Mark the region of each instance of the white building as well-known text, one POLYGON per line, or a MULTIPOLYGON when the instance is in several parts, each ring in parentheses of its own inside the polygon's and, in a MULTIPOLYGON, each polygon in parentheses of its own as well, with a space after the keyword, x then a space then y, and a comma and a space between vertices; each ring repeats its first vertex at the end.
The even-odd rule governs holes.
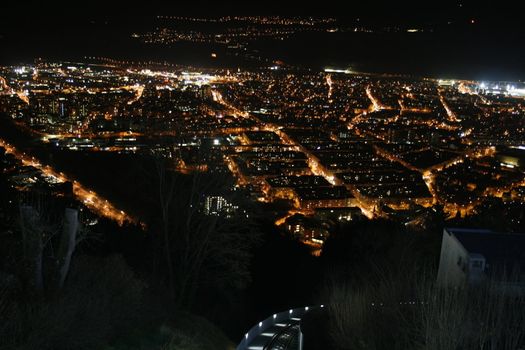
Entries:
POLYGON ((437 279, 439 285, 458 287, 480 283, 488 278, 499 283, 511 284, 515 287, 525 287, 525 234, 519 234, 499 233, 487 230, 444 228, 439 267, 437 279))
POLYGON ((229 218, 233 216, 239 207, 234 205, 221 196, 206 196, 203 205, 203 211, 205 215, 212 216, 223 216, 229 218))

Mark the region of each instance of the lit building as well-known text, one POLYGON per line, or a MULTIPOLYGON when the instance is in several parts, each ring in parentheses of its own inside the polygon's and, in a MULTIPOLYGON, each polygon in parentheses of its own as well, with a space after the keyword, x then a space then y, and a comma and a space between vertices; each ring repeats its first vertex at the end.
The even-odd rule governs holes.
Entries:
POLYGON ((320 222, 314 219, 310 218, 304 216, 299 214, 295 214, 286 220, 284 227, 286 231, 291 234, 306 242, 310 242, 318 244, 322 244, 328 238, 329 234, 327 228, 323 226, 320 222))
POLYGON ((302 209, 326 208, 335 207, 333 208, 348 207, 352 207, 357 205, 357 201, 351 193, 343 186, 334 186, 330 187, 300 187, 294 189, 297 206, 302 209))
POLYGON ((238 207, 233 205, 229 202, 222 196, 207 196, 204 201, 203 206, 203 210, 205 215, 214 216, 221 216, 230 217, 237 211, 238 207))

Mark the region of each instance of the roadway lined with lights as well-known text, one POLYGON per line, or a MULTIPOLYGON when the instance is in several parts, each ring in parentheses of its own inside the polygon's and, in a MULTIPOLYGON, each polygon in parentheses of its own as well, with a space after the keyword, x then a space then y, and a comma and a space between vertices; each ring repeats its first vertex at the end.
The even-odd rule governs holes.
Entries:
MULTIPOLYGON (((464 205, 448 202, 445 198, 440 198, 436 184, 436 180, 438 173, 452 166, 462 163, 467 159, 476 159, 494 155, 495 150, 492 146, 483 148, 475 148, 459 154, 455 157, 424 170, 419 169, 393 154, 384 150, 379 151, 385 158, 399 163, 408 169, 420 172, 423 180, 427 187, 432 198, 432 202, 421 204, 426 207, 442 204, 445 212, 451 217, 460 212, 462 216, 474 214, 477 207, 483 202, 483 198, 489 196, 500 196, 506 190, 521 186, 522 182, 502 188, 489 189, 477 200, 464 205)), ((275 132, 284 143, 292 145, 307 156, 309 168, 314 175, 322 176, 333 185, 344 185, 333 172, 327 170, 311 152, 291 138, 277 126, 270 123, 263 122, 254 116, 237 108, 224 100, 218 91, 213 91, 214 100, 222 104, 243 117, 252 119, 264 130, 275 132)), ((357 205, 366 216, 371 218, 384 215, 374 201, 361 195, 355 186, 346 186, 357 200, 357 205)), ((375 96, 370 85, 365 88, 366 94, 371 102, 370 111, 380 111, 390 108, 382 104, 379 98, 375 96)), ((459 119, 445 99, 443 92, 440 88, 438 94, 439 100, 446 112, 447 120, 452 123, 459 123, 459 119)), ((419 124, 452 131, 458 130, 460 126, 423 121, 419 124)), ((278 226, 284 224, 288 218, 296 214, 308 215, 308 213, 295 208, 274 222, 278 226)), ((399 99, 401 110, 407 112, 428 113, 432 110, 419 108, 407 108, 399 99)), ((353 126, 366 116, 366 112, 354 117, 347 126, 360 134, 353 126)), ((330 96, 333 82, 329 74, 325 79, 329 90, 328 99, 330 96)), ((381 139, 378 135, 364 131, 365 134, 381 139)), ((238 175, 238 169, 233 173, 238 175)))
POLYGON ((28 105, 29 105, 30 102, 28 97, 25 93, 21 91, 15 90, 8 85, 7 81, 4 77, 0 76, 0 82, 3 88, 3 89, 7 91, 7 94, 16 94, 18 98, 28 105))
MULTIPOLYGON (((219 91, 213 89, 212 94, 214 100, 234 112, 234 114, 253 120, 262 126, 262 130, 271 131, 277 134, 285 144, 287 144, 306 155, 308 160, 307 164, 313 174, 317 176, 321 176, 326 179, 329 183, 335 186, 344 186, 343 181, 337 177, 334 173, 321 164, 320 160, 309 150, 293 139, 277 126, 273 124, 265 122, 246 112, 241 110, 224 100, 219 91)), ((372 204, 368 203, 362 198, 358 194, 354 187, 349 187, 350 191, 357 201, 357 205, 365 217, 372 218, 377 216, 376 207, 372 204)), ((226 162, 230 170, 238 180, 238 184, 245 184, 246 180, 241 175, 240 171, 231 158, 228 156, 226 162)), ((294 208, 289 211, 285 216, 276 220, 275 223, 278 226, 282 225, 288 218, 296 214, 308 215, 307 212, 294 208)))
POLYGON ((0 147, 4 148, 8 154, 12 154, 17 159, 25 166, 31 166, 41 171, 44 175, 53 177, 57 179, 61 182, 71 182, 72 184, 74 196, 89 209, 98 215, 115 221, 120 225, 127 223, 144 225, 136 219, 127 214, 123 211, 118 209, 106 199, 86 187, 77 181, 69 179, 65 174, 54 169, 48 165, 44 165, 35 158, 28 155, 18 150, 13 146, 0 138, 0 147))
MULTIPOLYGON (((356 205, 369 218, 388 215, 378 207, 384 204, 395 210, 407 210, 411 202, 427 208, 439 204, 445 205, 445 211, 451 215, 459 211, 463 214, 475 213, 476 206, 483 202, 482 197, 497 196, 521 184, 515 184, 487 189, 478 198, 464 204, 448 203, 456 200, 453 193, 436 186, 444 178, 440 172, 447 168, 466 162, 468 158, 474 159, 494 155, 494 149, 475 147, 476 127, 469 127, 458 118, 468 118, 469 114, 459 107, 463 101, 454 94, 454 90, 445 87, 438 80, 438 86, 420 85, 411 86, 401 82, 383 85, 373 80, 359 80, 350 88, 337 74, 351 74, 346 70, 326 69, 324 75, 320 74, 306 82, 290 74, 282 81, 280 75, 268 80, 265 73, 254 78, 266 90, 259 90, 259 85, 249 86, 245 81, 250 82, 251 76, 244 72, 231 75, 222 71, 208 74, 195 71, 153 71, 149 69, 125 69, 129 75, 107 75, 115 79, 107 87, 74 85, 72 79, 54 89, 68 95, 80 92, 90 94, 123 91, 114 99, 108 99, 110 103, 136 105, 125 109, 124 113, 101 111, 99 116, 107 120, 115 118, 115 126, 121 117, 130 119, 135 115, 127 111, 148 104, 155 93, 150 87, 159 90, 189 90, 195 94, 195 101, 201 101, 200 110, 195 107, 184 109, 184 121, 190 120, 188 111, 198 110, 198 113, 206 113, 207 117, 195 130, 191 130, 191 135, 222 136, 229 133, 241 134, 250 131, 269 131, 278 135, 280 143, 276 148, 303 153, 307 165, 300 168, 301 174, 321 176, 334 186, 345 186, 354 196, 356 205), (287 133, 288 128, 314 130, 321 119, 331 122, 331 118, 345 123, 351 136, 336 136, 338 131, 329 126, 331 141, 338 142, 345 138, 356 141, 360 137, 369 136, 376 154, 387 160, 399 163, 408 169, 419 172, 430 193, 424 191, 422 198, 411 198, 408 184, 399 197, 390 197, 390 190, 385 197, 379 190, 375 193, 363 191, 359 185, 345 184, 342 180, 342 169, 334 170, 324 161, 324 157, 313 151, 293 132, 287 133), (421 142, 425 136, 418 134, 418 126, 423 126, 431 132, 436 129, 459 132, 445 133, 449 140, 460 142, 462 146, 454 149, 444 145, 440 148, 419 146, 405 153, 411 155, 426 151, 437 151, 427 157, 432 161, 440 163, 425 167, 418 157, 413 158, 398 154, 399 147, 383 147, 380 142, 395 143, 405 134, 387 133, 398 129, 402 132, 411 128, 415 129, 415 143, 421 142), (286 121, 288 110, 294 114, 293 118, 304 116, 315 123, 293 124, 272 123, 279 112, 286 121), (217 86, 222 83, 236 83, 234 88, 223 96, 217 86), (230 130, 227 123, 220 123, 225 111, 236 120, 230 130), (243 94, 256 99, 259 92, 264 103, 258 106, 249 100, 244 104, 243 94), (208 129, 206 123, 215 116, 220 121, 208 129), (209 103, 209 92, 215 102, 223 107, 215 109, 209 103), (193 89, 193 86, 211 85, 211 88, 193 89), (146 95, 142 95, 145 87, 149 88, 146 95), (259 117, 259 113, 265 114, 269 116, 259 117), (381 127, 375 128, 374 123, 381 127), (445 151, 445 157, 440 156, 445 151)), ((105 140, 92 140, 89 151, 105 151, 138 150, 131 142, 139 144, 141 140, 127 138, 123 144, 130 144, 129 148, 117 146, 97 147, 97 145, 112 145, 106 138, 133 136, 146 136, 151 137, 185 135, 177 129, 168 127, 163 130, 148 130, 142 124, 143 132, 100 132, 96 129, 88 129, 89 121, 95 118, 95 112, 83 113, 82 118, 75 126, 58 128, 34 129, 20 120, 17 110, 21 104, 16 97, 29 104, 28 93, 32 104, 46 90, 37 86, 33 91, 30 83, 27 91, 16 79, 11 83, 18 89, 25 89, 18 92, 9 87, 5 78, 0 77, 1 95, 9 95, 13 102, 11 115, 18 126, 47 142, 57 139, 56 146, 65 145, 71 149, 82 149, 82 139, 100 138, 105 140), (74 140, 57 141, 65 138, 78 138, 74 140)), ((94 198, 92 192, 73 182, 74 194, 83 201, 86 206, 90 205, 102 215, 112 218, 120 223, 125 220, 115 208, 108 208, 106 200, 94 198)), ((260 185, 265 181, 242 173, 235 155, 222 153, 222 157, 237 181, 237 185, 255 184, 260 185)), ((475 82, 459 81, 456 89, 463 94, 476 95, 488 106, 492 99, 483 97, 482 89, 488 88, 483 84, 475 86, 475 82)), ((297 214, 312 216, 314 211, 303 211, 296 202, 296 207, 274 223, 281 225, 291 216, 297 214)), ((466 96, 468 104, 478 107, 488 116, 489 111, 498 107, 498 102, 491 107, 483 106, 476 97, 466 96)), ((257 144, 250 141, 248 137, 239 137, 245 146, 234 147, 238 153, 257 144)), ((175 170, 185 172, 198 171, 202 168, 183 164, 175 170)), ((68 70, 78 70, 74 66, 56 70, 64 78, 68 78, 68 70)), ((38 162, 22 153, 25 158, 24 164, 41 166, 38 162)), ((257 200, 270 202, 274 195, 267 192, 257 200)), ((61 181, 68 181, 62 174, 58 174, 61 181)), ((384 186, 381 180, 373 186, 384 186)), ((408 145, 414 143, 412 139, 406 139, 408 145)), ((157 99, 162 96, 161 91, 157 91, 157 99)), ((518 128, 514 133, 518 135, 522 130, 518 128)), ((224 145, 222 151, 231 149, 224 145)), ((33 80, 38 72, 35 67, 33 80)), ((91 72, 87 77, 93 79, 91 72)), ((510 107, 504 111, 512 112, 510 107)), ((24 74, 29 72, 23 67, 24 74)), ((524 112, 523 105, 518 106, 524 112)), ((474 190, 466 188, 466 192, 474 190)), ((36 123, 43 123, 37 119, 36 123)))

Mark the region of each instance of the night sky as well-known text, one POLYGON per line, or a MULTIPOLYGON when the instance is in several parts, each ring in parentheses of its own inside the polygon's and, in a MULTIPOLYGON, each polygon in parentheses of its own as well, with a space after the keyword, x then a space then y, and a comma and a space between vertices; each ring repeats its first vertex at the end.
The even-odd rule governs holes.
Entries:
POLYGON ((0 5, 1 18, 11 24, 23 25, 36 20, 40 22, 61 20, 69 21, 74 18, 114 16, 133 16, 163 14, 197 15, 204 16, 242 14, 311 15, 334 15, 344 18, 363 17, 380 22, 399 21, 432 21, 440 19, 456 19, 475 18, 487 25, 496 23, 500 26, 506 24, 511 25, 519 19, 518 2, 510 3, 506 1, 481 1, 477 2, 459 1, 363 1, 341 0, 309 1, 293 0, 259 0, 241 1, 237 0, 219 1, 203 0, 181 1, 169 1, 151 0, 138 2, 121 0, 111 1, 98 0, 86 1, 31 1, 2 1, 0 5))
MULTIPOLYGON (((158 25, 153 19, 158 15, 205 17, 236 15, 324 16, 335 17, 341 26, 359 24, 374 28, 392 27, 411 28, 431 28, 436 34, 414 42, 411 37, 394 38, 388 37, 374 42, 349 41, 326 47, 318 45, 309 52, 296 51, 296 55, 312 54, 318 56, 319 65, 332 62, 331 58, 337 55, 350 61, 367 62, 372 58, 379 61, 380 70, 405 71, 416 65, 422 66, 417 73, 461 76, 464 71, 466 76, 481 79, 512 80, 525 79, 525 33, 518 2, 494 1, 379 1, 325 0, 321 1, 281 0, 243 0, 216 1, 206 0, 176 1, 149 0, 140 2, 123 0, 59 1, 0 1, 0 49, 0 63, 11 64, 21 61, 29 61, 35 57, 67 58, 76 55, 95 54, 101 50, 91 50, 89 46, 110 47, 128 37, 130 32, 146 32, 158 25), (363 50, 369 52, 367 57, 355 53, 363 50), (401 64, 390 64, 393 58, 392 53, 401 64)), ((115 57, 132 56, 141 50, 131 48, 111 55, 115 57)), ((284 58, 281 52, 275 52, 275 58, 284 58)))

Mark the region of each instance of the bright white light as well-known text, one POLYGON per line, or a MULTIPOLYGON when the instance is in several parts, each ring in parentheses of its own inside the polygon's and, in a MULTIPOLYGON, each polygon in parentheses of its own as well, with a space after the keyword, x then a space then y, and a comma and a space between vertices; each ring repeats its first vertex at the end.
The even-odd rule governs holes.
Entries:
POLYGON ((22 67, 14 69, 15 73, 20 74, 25 74, 27 72, 26 67, 22 67))
POLYGON ((336 73, 351 74, 352 72, 352 71, 348 69, 342 70, 344 69, 341 69, 326 68, 325 67, 324 72, 329 73, 336 73))
POLYGON ((521 89, 515 88, 511 91, 511 95, 514 96, 523 96, 521 97, 525 96, 525 89, 521 89))

